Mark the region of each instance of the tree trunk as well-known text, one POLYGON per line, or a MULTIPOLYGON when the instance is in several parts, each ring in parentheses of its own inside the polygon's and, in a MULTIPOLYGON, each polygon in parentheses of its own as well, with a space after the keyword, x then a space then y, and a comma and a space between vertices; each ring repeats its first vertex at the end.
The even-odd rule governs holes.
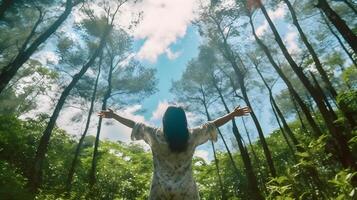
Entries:
MULTIPOLYGON (((231 152, 229 149, 227 144, 224 138, 222 133, 218 127, 217 130, 220 136, 221 137, 228 154, 231 162, 235 171, 236 174, 239 175, 240 175, 238 168, 235 163, 231 152)), ((209 113, 207 109, 208 109, 206 104, 204 103, 205 110, 206 114, 207 120, 210 121, 212 120, 209 113)))
MULTIPOLYGON (((320 93, 320 91, 316 90, 305 75, 300 67, 295 62, 285 46, 276 28, 268 14, 263 4, 259 6, 267 20, 269 25, 280 48, 283 54, 289 63, 291 67, 310 94, 314 100, 318 108, 319 109, 327 127, 330 133, 335 139, 339 144, 340 148, 339 150, 340 154, 339 158, 344 167, 354 167, 355 165, 353 157, 348 147, 347 141, 344 135, 339 128, 334 125, 334 120, 337 120, 333 116, 332 112, 331 112, 326 108, 325 103, 323 98, 323 94, 320 93)), ((356 44, 357 46, 357 39, 356 44)), ((322 2, 322 0, 319 1, 322 2)))
MULTIPOLYGON (((224 33, 220 26, 220 25, 216 20, 215 22, 216 24, 220 35, 222 36, 223 40, 223 51, 221 52, 223 56, 231 65, 237 77, 244 101, 251 110, 250 114, 257 129, 261 145, 262 145, 265 156, 267 161, 268 167, 272 176, 275 177, 277 176, 272 157, 271 158, 271 153, 266 142, 263 131, 261 127, 258 119, 255 114, 250 102, 246 89, 244 81, 244 73, 240 70, 238 65, 233 54, 232 50, 231 50, 226 38, 225 39, 224 33)), ((243 66, 241 67, 245 68, 247 67, 243 66)))
POLYGON ((289 91, 289 94, 291 101, 293 104, 295 110, 297 114, 299 120, 301 124, 301 127, 304 132, 307 132, 307 129, 304 122, 302 117, 300 113, 300 111, 292 94, 289 91))
MULTIPOLYGON (((253 62, 255 68, 263 82, 266 87, 268 91, 269 95, 273 110, 277 115, 279 117, 288 136, 292 141, 295 146, 298 146, 299 144, 299 143, 292 131, 288 125, 283 114, 282 113, 275 100, 273 95, 271 87, 269 86, 259 69, 257 65, 253 62)), ((277 120, 278 122, 279 124, 279 120, 277 120)))
POLYGON ((320 11, 321 16, 329 30, 332 34, 337 40, 341 47, 345 52, 348 56, 354 65, 356 69, 357 67, 357 63, 356 59, 353 58, 353 55, 352 55, 344 44, 343 42, 338 35, 333 29, 328 21, 322 11, 320 11))
POLYGON ((331 8, 326 0, 318 0, 317 7, 323 12, 336 28, 340 33, 353 50, 356 55, 357 53, 357 37, 353 32, 347 25, 343 19, 331 8))
MULTIPOLYGON (((89 181, 90 187, 93 187, 96 181, 96 172, 98 156, 98 150, 100 139, 100 135, 102 123, 102 117, 100 117, 98 123, 96 136, 96 140, 95 141, 93 155, 91 169, 89 173, 89 181)), ((108 87, 105 95, 104 96, 102 104, 102 110, 106 110, 107 108, 107 102, 111 95, 112 89, 112 73, 114 68, 113 59, 115 58, 111 58, 110 65, 110 67, 108 77, 108 87)))
POLYGON ((308 40, 300 25, 294 9, 289 0, 283 0, 286 4, 291 14, 293 21, 293 23, 296 27, 303 42, 307 48, 315 64, 316 68, 320 75, 322 79, 326 85, 333 98, 336 99, 337 93, 330 80, 326 72, 323 68, 319 58, 318 58, 317 54, 308 40))
POLYGON ((281 124, 274 105, 272 102, 272 98, 270 98, 271 107, 272 107, 273 114, 278 124, 280 130, 284 139, 287 144, 288 147, 291 152, 294 159, 296 160, 295 153, 295 151, 293 147, 290 143, 288 136, 287 136, 285 131, 281 124))
POLYGON ((86 123, 85 128, 81 137, 74 153, 74 157, 72 161, 71 166, 68 173, 66 184, 66 192, 69 194, 71 190, 72 185, 72 181, 75 170, 75 169, 82 145, 87 134, 89 127, 92 114, 94 106, 94 104, 97 92, 97 88, 100 74, 101 70, 101 66, 102 56, 100 58, 97 76, 95 82, 93 92, 91 97, 91 101, 89 110, 86 123))
POLYGON ((344 3, 352 10, 353 10, 353 11, 357 16, 357 10, 354 6, 353 3, 352 3, 347 0, 343 0, 344 3))
MULTIPOLYGON (((246 175, 248 179, 249 188, 250 190, 250 194, 252 198, 257 200, 259 199, 263 200, 264 199, 259 189, 258 184, 257 178, 254 172, 250 157, 247 151, 242 142, 242 138, 237 127, 235 120, 233 118, 232 123, 232 130, 238 144, 238 145, 245 168, 246 175)), ((216 89, 227 113, 231 113, 224 99, 220 88, 219 88, 217 84, 214 79, 213 83, 216 89)))
POLYGON ((60 26, 67 18, 71 12, 74 5, 71 0, 67 0, 66 5, 66 9, 53 24, 44 32, 37 38, 31 44, 27 49, 21 52, 19 52, 12 62, 11 62, 6 66, 4 66, 2 72, 1 70, 0 79, 0 94, 3 91, 10 81, 15 75, 17 72, 22 66, 38 48, 38 47, 48 39, 60 26))
POLYGON ((42 169, 43 163, 51 135, 57 119, 66 99, 69 95, 71 91, 80 79, 83 76, 90 66, 92 66, 98 56, 101 52, 105 44, 108 35, 110 31, 109 27, 104 33, 101 39, 98 48, 94 52, 89 60, 81 69, 78 73, 74 75, 72 80, 68 86, 64 90, 61 95, 50 119, 45 130, 44 131, 39 143, 36 153, 31 171, 32 175, 29 180, 29 186, 32 191, 36 192, 39 187, 40 187, 42 178, 42 169))
POLYGON ((246 124, 244 119, 242 116, 242 121, 244 129, 246 133, 246 135, 248 139, 249 146, 251 147, 252 153, 256 163, 259 164, 260 162, 256 153, 253 147, 252 141, 251 140, 250 135, 246 126, 246 124))
POLYGON ((214 154, 214 158, 217 174, 219 181, 221 193, 221 198, 222 200, 226 200, 227 199, 226 194, 224 188, 224 187, 220 173, 220 171, 218 163, 219 162, 217 158, 216 153, 215 147, 213 141, 210 141, 212 146, 212 149, 214 154))
POLYGON ((248 17, 250 17, 249 21, 252 29, 252 32, 256 41, 260 47, 264 52, 277 73, 278 73, 280 77, 285 83, 294 98, 297 102, 301 108, 307 120, 313 131, 313 134, 317 137, 321 135, 322 135, 322 133, 320 129, 316 123, 311 115, 309 108, 307 106, 298 94, 289 80, 285 75, 278 65, 275 61, 272 55, 266 45, 259 38, 256 34, 253 22, 251 16, 248 17))
POLYGON ((15 0, 3 0, 1 4, 0 5, 0 19, 1 21, 4 17, 6 10, 7 10, 13 5, 14 1, 15 0))

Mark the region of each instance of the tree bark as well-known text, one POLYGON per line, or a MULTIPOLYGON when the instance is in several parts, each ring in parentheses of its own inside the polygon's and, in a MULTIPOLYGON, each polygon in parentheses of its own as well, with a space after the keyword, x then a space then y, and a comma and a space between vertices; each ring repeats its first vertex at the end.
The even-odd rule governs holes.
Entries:
MULTIPOLYGON (((253 200, 254 199, 259 200, 259 199, 263 200, 264 199, 262 195, 258 186, 258 181, 253 169, 252 163, 246 148, 244 146, 242 142, 242 138, 237 127, 235 120, 233 118, 232 123, 232 130, 238 144, 238 145, 245 169, 246 175, 248 179, 249 188, 250 190, 250 194, 253 200)), ((221 90, 218 86, 214 79, 213 83, 215 85, 214 86, 218 93, 222 103, 227 113, 231 113, 223 97, 221 90)))
POLYGON ((0 79, 0 94, 3 91, 10 81, 15 75, 17 72, 22 66, 38 48, 38 47, 48 39, 60 26, 67 18, 71 12, 73 7, 75 6, 72 2, 72 0, 67 0, 65 10, 53 24, 44 32, 37 38, 31 44, 27 49, 17 54, 13 61, 12 61, 6 66, 4 66, 2 72, 1 70, 0 79))
POLYGON ((326 0, 318 0, 317 7, 323 12, 336 28, 340 33, 353 50, 356 55, 357 53, 357 37, 353 32, 347 25, 343 19, 331 8, 326 0))
MULTIPOLYGON (((344 135, 339 128, 334 125, 334 120, 337 120, 333 117, 333 113, 326 108, 323 96, 324 95, 312 85, 309 80, 305 75, 302 70, 296 63, 288 51, 281 38, 266 9, 263 4, 260 4, 260 8, 264 15, 274 35, 275 39, 279 46, 283 54, 289 63, 291 67, 310 94, 314 100, 318 108, 319 109, 327 127, 330 133, 335 139, 338 143, 340 148, 339 149, 340 157, 339 155, 340 160, 344 167, 354 167, 355 165, 353 157, 348 147, 347 140, 344 135)), ((357 39, 356 44, 357 46, 357 39)), ((322 2, 322 0, 319 1, 322 2)))
POLYGON ((66 99, 69 95, 71 91, 80 79, 83 76, 90 66, 92 66, 98 56, 101 52, 105 44, 106 40, 111 28, 108 28, 104 33, 100 41, 99 47, 94 51, 91 57, 88 62, 84 65, 78 73, 73 76, 73 78, 69 84, 64 90, 61 95, 56 106, 44 131, 40 140, 36 153, 31 171, 32 175, 29 180, 29 187, 33 192, 37 192, 37 189, 40 187, 42 179, 42 168, 45 157, 49 143, 50 138, 57 119, 66 99))
POLYGON ((92 114, 94 106, 95 98, 96 100, 97 88, 99 79, 101 71, 101 67, 102 55, 100 58, 97 76, 95 82, 93 92, 91 97, 91 101, 89 110, 86 123, 85 128, 82 134, 75 151, 74 153, 74 157, 72 161, 71 166, 69 170, 66 182, 66 192, 69 194, 71 190, 73 177, 75 170, 75 169, 82 145, 87 134, 89 127, 92 114))
POLYGON ((337 93, 330 80, 326 72, 323 68, 319 58, 318 58, 317 54, 308 40, 303 30, 300 25, 294 9, 289 0, 283 0, 286 4, 291 14, 293 20, 293 24, 295 25, 304 44, 308 50, 315 64, 316 68, 320 75, 322 79, 326 85, 333 98, 336 99, 337 93))

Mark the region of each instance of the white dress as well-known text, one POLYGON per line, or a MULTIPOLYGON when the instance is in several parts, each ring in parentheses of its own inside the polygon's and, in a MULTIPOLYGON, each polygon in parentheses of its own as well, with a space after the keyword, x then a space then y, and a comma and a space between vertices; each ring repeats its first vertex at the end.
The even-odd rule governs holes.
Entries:
POLYGON ((192 158, 196 147, 208 141, 208 140, 217 141, 217 129, 213 122, 209 122, 201 126, 189 130, 190 134, 186 151, 178 153, 171 152, 163 132, 162 129, 151 127, 141 123, 136 123, 132 131, 131 136, 131 140, 143 140, 150 145, 152 151, 154 167, 154 171, 151 185, 151 189, 149 199, 152 200, 195 200, 199 199, 198 190, 192 172, 192 158))

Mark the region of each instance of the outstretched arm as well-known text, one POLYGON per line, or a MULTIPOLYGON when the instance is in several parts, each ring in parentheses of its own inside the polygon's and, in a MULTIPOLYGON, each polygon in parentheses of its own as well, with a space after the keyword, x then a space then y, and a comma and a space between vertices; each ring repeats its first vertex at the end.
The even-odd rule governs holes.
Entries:
POLYGON ((240 108, 240 106, 239 106, 235 108, 234 111, 231 112, 213 121, 213 122, 217 128, 225 124, 229 121, 233 119, 234 119, 234 117, 244 116, 248 115, 251 111, 249 107, 240 108))
POLYGON ((135 124, 135 122, 131 120, 120 116, 114 113, 113 110, 109 109, 108 110, 104 110, 99 113, 98 112, 98 116, 105 118, 112 118, 119 122, 128 127, 133 128, 135 124))

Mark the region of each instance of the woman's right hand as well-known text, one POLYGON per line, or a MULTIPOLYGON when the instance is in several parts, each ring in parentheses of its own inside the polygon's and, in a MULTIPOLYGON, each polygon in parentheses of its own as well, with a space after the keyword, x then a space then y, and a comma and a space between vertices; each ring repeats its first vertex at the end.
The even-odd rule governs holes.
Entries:
POLYGON ((116 113, 112 112, 114 111, 108 108, 108 110, 103 110, 97 114, 99 115, 97 116, 104 118, 114 118, 115 114, 116 113))

